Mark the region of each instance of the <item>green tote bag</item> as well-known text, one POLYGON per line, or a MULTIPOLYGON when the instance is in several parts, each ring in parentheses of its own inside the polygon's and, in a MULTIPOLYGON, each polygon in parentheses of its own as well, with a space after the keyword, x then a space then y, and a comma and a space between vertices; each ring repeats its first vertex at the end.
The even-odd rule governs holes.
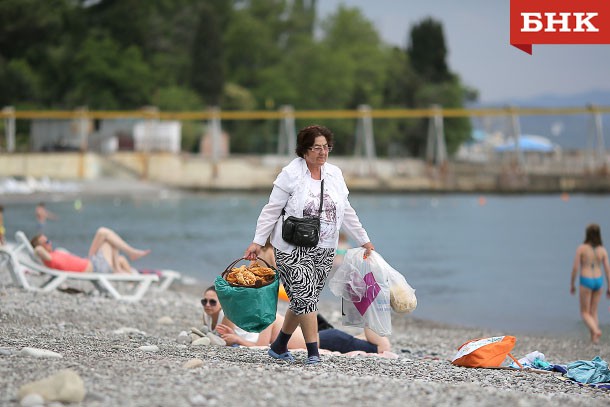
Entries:
MULTIPOLYGON (((274 322, 276 318, 279 284, 279 278, 277 270, 273 281, 267 285, 260 287, 247 287, 233 286, 224 279, 224 274, 216 277, 214 285, 221 305, 225 315, 229 319, 237 326, 248 332, 258 333, 262 331, 274 322)), ((238 261, 244 259, 239 259, 226 269, 228 270, 238 261)))

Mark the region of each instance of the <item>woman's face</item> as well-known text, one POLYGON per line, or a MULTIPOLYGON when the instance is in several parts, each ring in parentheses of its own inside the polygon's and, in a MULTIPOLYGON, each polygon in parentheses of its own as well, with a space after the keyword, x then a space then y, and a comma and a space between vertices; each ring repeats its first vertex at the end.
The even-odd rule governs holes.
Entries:
POLYGON ((316 136, 313 146, 308 149, 304 157, 309 167, 314 166, 322 166, 327 160, 329 152, 329 147, 326 138, 323 136, 316 136))
POLYGON ((211 316, 216 314, 220 312, 221 308, 216 292, 210 290, 205 292, 202 298, 201 302, 205 313, 211 316))

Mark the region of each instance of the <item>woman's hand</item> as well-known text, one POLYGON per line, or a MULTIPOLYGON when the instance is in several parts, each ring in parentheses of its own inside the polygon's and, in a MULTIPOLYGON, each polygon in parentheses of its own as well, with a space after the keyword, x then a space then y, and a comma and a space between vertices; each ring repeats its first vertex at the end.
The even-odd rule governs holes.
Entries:
POLYGON ((229 334, 235 334, 235 333, 234 329, 224 324, 219 324, 216 326, 216 330, 220 335, 229 334))
POLYGON ((365 249, 365 252, 363 258, 366 259, 370 256, 371 252, 371 251, 376 250, 371 242, 368 242, 361 246, 361 247, 365 249))
POLYGON ((225 341, 228 346, 231 346, 236 344, 238 345, 240 344, 239 341, 241 338, 236 334, 223 334, 219 336, 225 341))
POLYGON ((243 256, 245 259, 252 260, 256 260, 262 249, 262 246, 253 242, 248 247, 245 252, 243 256))
POLYGON ((239 344, 240 338, 231 327, 223 324, 218 324, 216 330, 221 338, 225 341, 228 346, 231 346, 235 344, 239 344))
POLYGON ((574 295, 576 291, 574 284, 571 284, 570 291, 571 294, 574 295))

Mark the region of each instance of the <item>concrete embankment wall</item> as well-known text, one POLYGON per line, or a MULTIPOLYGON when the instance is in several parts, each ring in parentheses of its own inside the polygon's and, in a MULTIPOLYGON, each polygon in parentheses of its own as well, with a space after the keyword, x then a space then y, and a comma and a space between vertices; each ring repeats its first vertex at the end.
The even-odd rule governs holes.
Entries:
MULTIPOLYGON (((64 152, 60 153, 28 153, 0 154, 0 176, 45 177, 61 180, 94 180, 100 178, 123 178, 144 179, 173 187, 197 190, 269 190, 277 174, 292 158, 280 156, 232 156, 215 162, 201 156, 164 153, 146 153, 124 152, 107 155, 91 153, 64 152)), ((349 187, 353 191, 417 192, 422 191, 455 192, 610 192, 610 177, 606 174, 587 174, 542 172, 532 173, 516 173, 491 164, 481 165, 451 163, 444 172, 429 167, 421 160, 409 159, 379 159, 370 163, 363 159, 333 156, 331 161, 342 169, 349 187)))

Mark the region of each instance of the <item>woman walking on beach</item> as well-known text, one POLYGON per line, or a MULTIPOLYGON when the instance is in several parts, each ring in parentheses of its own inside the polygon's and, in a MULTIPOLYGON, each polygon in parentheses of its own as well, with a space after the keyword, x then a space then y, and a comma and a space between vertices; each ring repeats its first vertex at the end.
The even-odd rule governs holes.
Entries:
POLYGON ((348 190, 341 171, 337 166, 327 163, 328 155, 333 146, 333 133, 326 127, 315 125, 302 128, 297 136, 296 158, 283 169, 276 179, 268 202, 263 208, 258 219, 254 239, 244 253, 244 258, 254 260, 260 253, 268 237, 275 248, 277 268, 290 302, 280 333, 267 352, 271 357, 294 363, 294 358, 288 350, 287 343, 298 326, 302 329, 308 353, 306 364, 320 364, 318 345, 317 313, 319 297, 331 268, 338 241, 339 229, 343 226, 357 244, 366 249, 365 256, 375 249, 348 200, 348 190), (320 219, 320 230, 318 244, 313 247, 296 246, 281 238, 284 213, 288 216, 320 219))
POLYGON ((599 327, 598 316, 598 306, 601 296, 603 284, 602 265, 605 272, 607 285, 606 296, 610 299, 610 268, 607 251, 603 246, 600 228, 598 224, 590 224, 586 229, 586 234, 584 243, 578 246, 574 260, 571 277, 571 284, 570 291, 573 296, 576 293, 575 284, 576 277, 580 270, 579 288, 581 317, 589 329, 591 334, 591 342, 598 343, 602 333, 599 327))

